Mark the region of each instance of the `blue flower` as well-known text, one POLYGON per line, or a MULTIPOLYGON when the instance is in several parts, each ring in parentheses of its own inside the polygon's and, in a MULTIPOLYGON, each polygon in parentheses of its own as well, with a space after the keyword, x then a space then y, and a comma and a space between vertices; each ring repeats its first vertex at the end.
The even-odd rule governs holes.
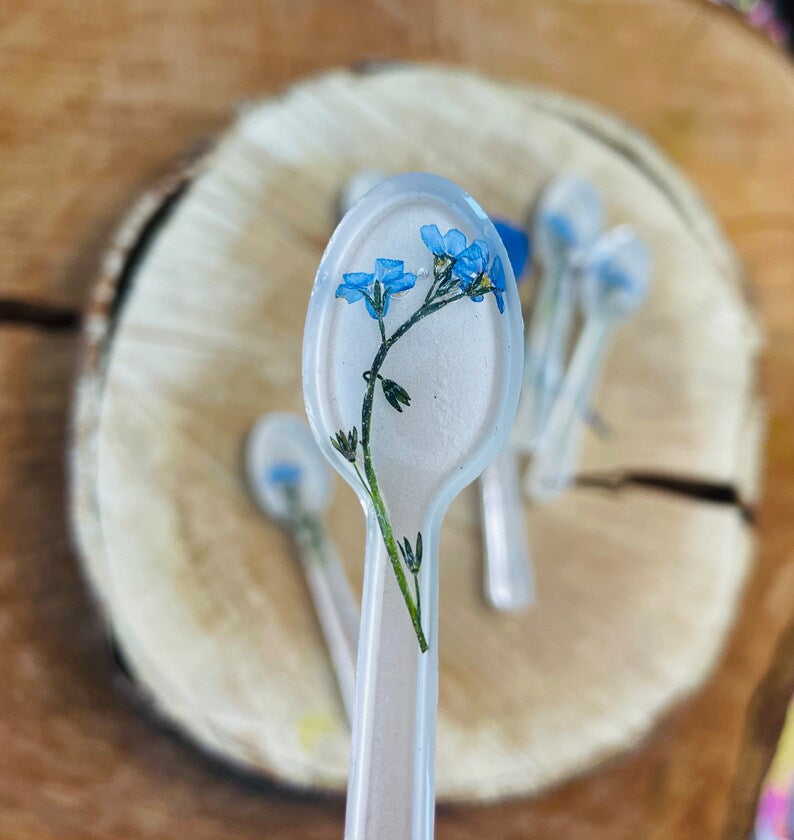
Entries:
POLYGON ((457 280, 462 291, 466 293, 476 292, 470 296, 472 301, 481 302, 484 298, 484 294, 489 291, 493 292, 500 313, 504 313, 504 301, 503 296, 506 289, 506 278, 503 265, 500 257, 496 255, 489 269, 490 252, 486 243, 481 240, 475 240, 470 246, 461 253, 453 267, 453 275, 457 280))
POLYGON ((463 233, 457 229, 450 229, 443 237, 437 225, 425 225, 420 228, 421 238, 429 250, 438 258, 456 259, 466 247, 466 239, 463 233))
POLYGON ((506 280, 504 270, 501 259, 498 255, 493 262, 488 276, 491 282, 493 288, 493 292, 500 313, 504 313, 504 304, 503 295, 506 289, 506 280))
POLYGON ((370 274, 359 272, 343 274, 343 283, 339 285, 336 291, 336 297, 343 297, 349 304, 363 299, 371 317, 377 319, 380 315, 384 317, 388 310, 391 295, 408 290, 415 285, 416 275, 404 270, 403 260, 376 259, 374 273, 370 274))
MULTIPOLYGON (((487 244, 481 240, 474 240, 467 248, 460 253, 452 269, 452 274, 458 282, 462 291, 468 293, 487 269, 490 256, 487 244)), ((471 298, 479 302, 484 298, 479 295, 471 298)))
POLYGON ((277 485, 296 486, 301 482, 303 472, 300 466, 293 462, 275 462, 266 470, 266 481, 271 484, 277 485))
POLYGON ((505 247, 515 277, 517 281, 522 277, 530 256, 530 241, 525 231, 512 223, 498 218, 491 219, 505 247))

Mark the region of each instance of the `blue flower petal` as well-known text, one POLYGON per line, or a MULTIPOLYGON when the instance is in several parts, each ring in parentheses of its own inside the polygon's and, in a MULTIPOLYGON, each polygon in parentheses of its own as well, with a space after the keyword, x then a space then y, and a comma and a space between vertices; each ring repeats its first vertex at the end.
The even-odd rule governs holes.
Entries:
POLYGON ((436 256, 443 256, 445 252, 445 248, 444 239, 439 230, 437 225, 425 225, 420 228, 420 234, 423 241, 427 248, 436 256))
POLYGON ((374 277, 375 281, 379 281, 385 285, 392 279, 401 275, 404 270, 404 262, 400 260, 386 259, 381 258, 375 260, 375 270, 374 277))
POLYGON ((506 288, 506 280, 501 259, 498 255, 494 260, 489 272, 489 276, 492 283, 496 290, 500 292, 504 292, 506 288))
POLYGON ((408 272, 403 272, 398 276, 390 280, 384 284, 387 290, 392 294, 396 294, 407 290, 413 288, 417 279, 415 274, 408 272))
POLYGON ((476 273, 481 273, 486 270, 489 257, 489 250, 487 244, 482 240, 474 240, 458 257, 458 264, 463 264, 467 270, 472 270, 476 273))
POLYGON ((452 228, 443 236, 443 243, 444 253, 455 259, 466 247, 466 237, 460 230, 452 228))
POLYGON ((505 220, 492 218, 493 223, 506 249, 516 280, 521 278, 528 262, 530 253, 530 241, 524 230, 505 220))
POLYGON ((496 300, 499 312, 502 313, 504 312, 504 301, 502 292, 498 289, 495 288, 493 293, 496 300))
POLYGON ((343 274, 343 282, 346 286, 364 290, 374 282, 374 275, 360 272, 343 274))
POLYGON ((484 267, 486 266, 490 258, 490 252, 487 243, 483 240, 474 240, 473 245, 475 245, 479 248, 481 255, 482 262, 484 267))
POLYGON ((476 246, 472 244, 460 254, 453 268, 453 273, 457 275, 467 275, 474 271, 475 273, 477 267, 482 259, 476 246))
POLYGON ((356 286, 345 284, 340 284, 337 289, 335 295, 337 298, 342 297, 349 303, 353 303, 364 297, 364 290, 356 286))
POLYGON ((459 256, 453 268, 452 274, 459 282, 462 289, 466 291, 479 275, 486 271, 489 254, 489 250, 485 242, 481 240, 474 240, 459 256))
POLYGON ((476 296, 472 296, 470 299, 475 302, 481 302, 485 299, 483 295, 478 295, 476 296))
POLYGON ((369 299, 365 299, 365 305, 367 310, 369 314, 373 319, 377 319, 378 315, 369 299))
MULTIPOLYGON (((365 299, 365 305, 369 314, 374 319, 378 319, 378 315, 369 299, 365 299)), ((390 296, 387 290, 384 295, 382 316, 385 316, 388 311, 390 302, 390 296)))

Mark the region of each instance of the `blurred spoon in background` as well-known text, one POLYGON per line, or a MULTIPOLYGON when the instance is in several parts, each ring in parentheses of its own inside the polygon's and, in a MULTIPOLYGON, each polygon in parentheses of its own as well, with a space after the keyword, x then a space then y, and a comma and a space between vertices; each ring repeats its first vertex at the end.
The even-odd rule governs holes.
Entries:
POLYGON ((294 542, 331 660, 348 720, 352 720, 359 619, 359 611, 345 572, 328 537, 323 520, 332 493, 332 476, 326 460, 320 451, 307 424, 296 416, 286 413, 270 413, 259 418, 250 431, 245 445, 245 465, 250 490, 261 511, 287 531, 294 542))
POLYGON ((543 191, 538 203, 534 228, 534 242, 538 259, 541 265, 541 277, 526 340, 523 399, 529 402, 530 445, 534 449, 541 440, 563 376, 571 335, 576 298, 577 269, 583 255, 601 233, 604 213, 600 193, 590 182, 577 177, 563 174, 550 182, 543 191))
POLYGON ((601 236, 586 256, 582 289, 582 304, 586 319, 558 398, 554 405, 547 429, 533 458, 528 477, 528 489, 533 500, 549 500, 557 497, 572 484, 580 454, 586 415, 597 381, 607 346, 616 327, 636 311, 647 293, 651 267, 650 255, 645 244, 630 226, 622 225, 601 236))

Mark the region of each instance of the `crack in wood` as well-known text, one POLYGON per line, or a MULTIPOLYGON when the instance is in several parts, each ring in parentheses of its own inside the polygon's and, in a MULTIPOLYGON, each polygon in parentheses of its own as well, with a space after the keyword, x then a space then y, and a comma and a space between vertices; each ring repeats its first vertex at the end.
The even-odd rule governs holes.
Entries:
POLYGON ((640 471, 626 471, 628 472, 605 474, 584 474, 576 477, 576 486, 606 489, 612 492, 617 492, 630 487, 642 487, 654 489, 679 497, 738 507, 745 520, 751 525, 755 519, 755 508, 742 499, 736 487, 728 483, 716 482, 682 476, 640 471))
POLYGON ((0 325, 14 324, 34 327, 50 331, 66 331, 75 330, 80 326, 81 316, 78 310, 70 308, 56 306, 18 298, 6 297, 0 297, 0 325))
POLYGON ((134 243, 127 254, 116 287, 116 292, 111 303, 109 315, 109 331, 106 340, 110 341, 115 330, 119 312, 132 286, 137 269, 146 254, 151 243, 168 219, 192 181, 192 177, 186 175, 184 180, 171 192, 165 195, 160 205, 142 227, 134 243))

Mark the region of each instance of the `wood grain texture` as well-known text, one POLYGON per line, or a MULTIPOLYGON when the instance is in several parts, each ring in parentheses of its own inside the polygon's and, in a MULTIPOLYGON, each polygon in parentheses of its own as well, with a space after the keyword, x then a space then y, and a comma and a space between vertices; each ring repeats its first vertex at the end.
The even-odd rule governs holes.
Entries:
MULTIPOLYGON (((641 749, 592 775, 566 784, 537 799, 481 809, 442 808, 439 838, 714 838, 722 834, 736 768, 756 772, 741 759, 745 714, 754 688, 770 666, 775 641, 789 621, 794 590, 794 401, 794 244, 790 150, 794 145, 794 81, 788 60, 726 13, 689 0, 543 0, 492 2, 291 2, 144 0, 102 5, 8 0, 0 12, 0 111, 4 116, 0 147, 0 244, 4 260, 0 294, 74 312, 84 299, 106 237, 134 193, 188 145, 227 121, 232 103, 274 91, 307 72, 368 59, 437 58, 481 68, 495 75, 545 84, 595 101, 631 121, 655 139, 700 189, 740 253, 768 335, 762 381, 771 421, 764 498, 758 517, 760 552, 729 646, 709 684, 667 718, 641 749)), ((127 701, 108 689, 110 669, 67 544, 63 514, 62 456, 74 343, 69 336, 41 332, 35 310, 28 318, 34 328, 2 328, 3 392, 2 674, 0 701, 3 749, 0 753, 0 835, 18 838, 130 837, 327 838, 340 836, 340 805, 299 799, 234 779, 136 717, 127 701)), ((725 837, 738 840, 750 809, 751 778, 725 837)))
MULTIPOLYGON (((128 664, 160 712, 213 753, 294 786, 344 791, 349 748, 344 717, 295 562, 278 529, 261 521, 241 479, 238 453, 247 430, 261 412, 288 409, 301 414, 300 347, 309 282, 334 223, 340 187, 358 166, 384 171, 429 170, 453 178, 501 217, 523 218, 543 181, 559 169, 574 170, 600 186, 610 223, 634 224, 654 254, 654 278, 648 300, 634 319, 619 330, 595 407, 613 431, 608 442, 589 434, 581 468, 591 475, 607 457, 611 468, 734 488, 745 482, 742 461, 758 462, 743 430, 754 399, 757 332, 732 252, 682 179, 643 139, 606 115, 576 102, 456 70, 408 66, 361 75, 337 72, 311 79, 279 98, 250 107, 207 155, 167 218, 151 229, 149 245, 127 271, 116 246, 105 263, 122 275, 121 300, 109 291, 110 274, 101 278, 94 299, 112 302, 110 318, 91 314, 88 363, 81 375, 73 459, 76 471, 74 519, 89 572, 128 664), (481 127, 469 125, 472 112, 481 116, 481 127)), ((737 505, 631 488, 615 493, 595 490, 591 481, 557 504, 527 508, 539 579, 539 604, 529 615, 497 617, 486 608, 479 590, 481 545, 471 488, 450 510, 442 536, 438 793, 441 800, 477 801, 535 792, 635 743, 667 705, 690 691, 710 669, 731 620, 752 543, 737 505)), ((361 507, 349 492, 339 492, 329 513, 329 528, 355 582, 361 582, 361 507)))

